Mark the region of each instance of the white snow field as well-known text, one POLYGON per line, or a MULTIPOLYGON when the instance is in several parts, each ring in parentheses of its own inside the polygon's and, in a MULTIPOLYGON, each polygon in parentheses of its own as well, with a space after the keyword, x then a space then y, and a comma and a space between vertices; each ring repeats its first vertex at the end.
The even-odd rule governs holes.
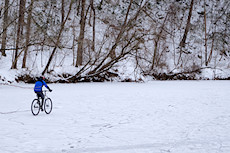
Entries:
POLYGON ((30 110, 30 105, 35 96, 33 92, 33 84, 16 84, 16 86, 0 85, 0 153, 230 153, 230 81, 153 81, 145 83, 88 83, 66 84, 49 84, 50 88, 54 91, 48 95, 53 100, 54 108, 50 115, 46 115, 43 111, 37 116, 33 116, 30 110))

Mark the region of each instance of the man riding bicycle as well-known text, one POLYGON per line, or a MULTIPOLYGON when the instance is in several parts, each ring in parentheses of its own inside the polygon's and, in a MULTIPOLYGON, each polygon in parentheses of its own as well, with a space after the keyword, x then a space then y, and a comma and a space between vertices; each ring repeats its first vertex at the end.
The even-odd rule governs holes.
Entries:
POLYGON ((38 82, 37 80, 34 87, 34 91, 37 95, 37 96, 42 98, 42 102, 41 107, 40 105, 42 112, 43 110, 43 108, 42 108, 44 100, 44 95, 42 91, 43 84, 51 93, 52 91, 48 86, 44 80, 45 78, 42 76, 38 78, 38 82))

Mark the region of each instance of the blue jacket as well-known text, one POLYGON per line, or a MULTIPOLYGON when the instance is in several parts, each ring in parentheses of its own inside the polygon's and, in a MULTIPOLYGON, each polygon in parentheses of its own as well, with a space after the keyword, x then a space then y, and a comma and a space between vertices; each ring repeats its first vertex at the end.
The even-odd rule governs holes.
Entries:
POLYGON ((42 92, 42 90, 43 84, 48 90, 49 88, 44 80, 40 80, 36 82, 34 87, 34 91, 37 92, 42 92))

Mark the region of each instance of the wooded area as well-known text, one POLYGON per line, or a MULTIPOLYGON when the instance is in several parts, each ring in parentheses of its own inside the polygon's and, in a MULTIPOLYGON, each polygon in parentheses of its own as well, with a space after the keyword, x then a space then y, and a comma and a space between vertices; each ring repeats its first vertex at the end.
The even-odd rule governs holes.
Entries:
POLYGON ((1 0, 0 5, 0 60, 7 59, 7 63, 11 63, 9 69, 26 70, 28 75, 32 77, 37 74, 62 76, 67 81, 75 82, 83 79, 96 78, 107 78, 120 75, 122 65, 127 65, 131 63, 133 69, 137 74, 148 75, 157 78, 164 73, 171 76, 185 72, 184 74, 197 72, 207 67, 214 69, 223 69, 230 68, 229 56, 230 52, 230 0, 152 0, 150 1, 142 0, 52 0, 48 1, 44 0, 1 0), (71 73, 67 70, 54 73, 56 68, 76 67, 75 72, 71 73))

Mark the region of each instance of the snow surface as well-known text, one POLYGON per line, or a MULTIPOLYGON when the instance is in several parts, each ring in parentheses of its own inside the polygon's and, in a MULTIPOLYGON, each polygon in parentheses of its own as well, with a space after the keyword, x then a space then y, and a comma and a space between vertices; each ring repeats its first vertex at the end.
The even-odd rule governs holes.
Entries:
POLYGON ((230 153, 230 98, 229 93, 230 81, 154 81, 146 83, 89 83, 67 84, 51 84, 49 85, 53 92, 48 95, 53 100, 54 108, 49 116, 42 112, 37 116, 33 116, 30 110, 30 105, 35 95, 32 90, 33 84, 0 85, 0 151, 2 153, 95 153, 180 153, 230 153))

